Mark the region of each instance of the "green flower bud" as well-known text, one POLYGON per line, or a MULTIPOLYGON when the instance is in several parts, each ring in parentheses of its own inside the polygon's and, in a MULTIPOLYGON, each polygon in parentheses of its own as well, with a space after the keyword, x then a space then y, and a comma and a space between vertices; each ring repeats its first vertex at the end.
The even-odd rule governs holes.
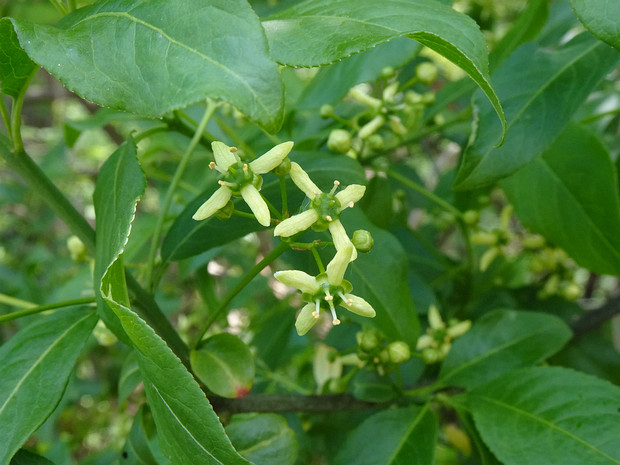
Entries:
POLYGON ((334 114, 333 106, 328 104, 325 104, 320 107, 319 113, 322 119, 323 118, 329 118, 333 116, 334 114))
POLYGON ((396 116, 390 116, 388 120, 388 123, 393 132, 398 135, 402 136, 406 134, 407 133, 407 129, 403 124, 400 118, 396 116))
POLYGON ((395 70, 394 68, 390 66, 385 66, 387 67, 382 68, 381 73, 381 77, 388 79, 394 76, 395 74, 395 70))
POLYGON ((374 241, 370 232, 366 230, 357 230, 353 233, 352 242, 355 247, 359 252, 366 253, 370 251, 374 245, 374 241))
POLYGON ((69 250, 71 257, 73 261, 78 262, 85 261, 88 256, 88 251, 83 243, 77 236, 73 235, 67 241, 67 246, 69 250))
POLYGON ((405 103, 412 106, 416 106, 421 104, 422 102, 422 95, 414 91, 409 90, 405 94, 405 103))
POLYGON ((291 166, 291 162, 289 158, 287 157, 272 171, 278 176, 282 176, 286 175, 290 172, 291 166))
POLYGON ((427 85, 433 82, 437 78, 438 74, 438 69, 433 63, 429 62, 424 62, 419 64, 416 68, 415 72, 416 76, 420 82, 427 85))
POLYGON ((363 352, 369 353, 375 350, 380 344, 380 340, 376 332, 371 330, 366 330, 363 332, 358 334, 360 335, 358 343, 363 352))
POLYGON ((382 97, 385 102, 393 102, 395 97, 398 90, 399 84, 398 82, 394 82, 385 88, 382 94, 382 97))
POLYGON ((582 291, 580 286, 573 282, 570 282, 562 287, 561 291, 561 295, 568 300, 575 300, 582 296, 582 291))
POLYGON ((215 214, 216 217, 220 220, 225 220, 229 219, 232 215, 234 210, 234 204, 232 200, 229 200, 224 207, 218 210, 215 214))
POLYGON ((328 390, 329 392, 338 394, 346 392, 347 386, 347 380, 340 378, 334 379, 336 378, 333 378, 329 380, 328 385, 328 390))
POLYGON ((384 139, 381 135, 377 134, 373 134, 367 139, 367 143, 370 149, 375 150, 381 150, 385 147, 384 139))
POLYGON ((436 348, 430 347, 423 350, 422 353, 421 357, 425 364, 429 364, 428 365, 436 363, 441 360, 441 354, 439 350, 436 348))
POLYGON ((352 138, 351 134, 347 131, 343 129, 333 129, 328 138, 327 144, 328 148, 334 151, 341 153, 345 153, 349 151, 352 146, 352 138))
POLYGON ((397 364, 401 364, 409 360, 411 356, 409 345, 403 341, 396 341, 389 344, 387 348, 387 351, 391 362, 397 364))
POLYGON ((497 244, 499 239, 496 233, 491 232, 483 231, 479 231, 472 234, 471 239, 474 244, 476 244, 492 246, 497 244))
POLYGON ((542 236, 536 235, 528 236, 522 239, 521 243, 524 248, 529 249, 537 249, 541 248, 545 246, 545 240, 542 236))
POLYGON ((422 103, 427 106, 433 105, 436 101, 436 97, 435 93, 431 92, 427 92, 422 95, 422 103))
POLYGON ((474 210, 467 210, 463 215, 463 219, 466 224, 470 226, 477 224, 479 220, 480 216, 478 211, 474 210))

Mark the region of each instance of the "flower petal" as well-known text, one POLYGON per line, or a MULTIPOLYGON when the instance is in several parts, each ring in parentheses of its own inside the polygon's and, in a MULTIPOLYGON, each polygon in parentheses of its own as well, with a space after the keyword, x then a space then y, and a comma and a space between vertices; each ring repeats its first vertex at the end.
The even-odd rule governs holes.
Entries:
POLYGON ((216 190, 208 200, 201 205, 192 218, 195 220, 203 220, 211 216, 226 205, 230 199, 232 194, 231 190, 227 186, 222 186, 216 190))
POLYGON ((345 294, 347 301, 351 302, 351 305, 342 305, 350 311, 361 316, 368 317, 370 318, 375 317, 376 313, 373 307, 367 302, 363 298, 356 296, 352 294, 345 294))
POLYGON ((363 196, 367 187, 357 184, 353 184, 348 186, 344 189, 336 194, 336 197, 342 206, 342 210, 350 206, 351 203, 355 203, 359 201, 363 196))
POLYGON ((327 266, 326 272, 329 284, 339 287, 343 280, 345 272, 349 263, 350 263, 354 248, 352 245, 347 245, 339 250, 337 252, 327 266))
POLYGON ((330 232, 336 249, 338 251, 344 248, 349 245, 353 246, 353 251, 351 255, 350 261, 354 261, 357 257, 357 252, 346 232, 342 224, 339 220, 335 220, 330 222, 328 226, 330 232))
POLYGON ((236 158, 230 150, 230 147, 223 143, 219 141, 215 141, 211 143, 216 165, 222 170, 225 171, 233 164, 237 162, 236 158))
POLYGON ((242 197, 256 217, 257 221, 262 225, 268 227, 271 221, 269 209, 266 203, 254 185, 250 184, 243 187, 240 192, 242 197))
POLYGON ((315 308, 315 304, 309 303, 304 306, 299 314, 295 323, 295 326, 298 333, 301 336, 305 334, 317 323, 318 319, 313 314, 315 308))
POLYGON ((306 196, 312 199, 317 195, 322 192, 312 181, 309 177, 307 173, 303 170, 299 164, 292 162, 291 167, 289 174, 291 178, 298 188, 304 192, 306 196))
POLYGON ((279 165, 284 160, 291 150, 294 144, 291 140, 277 145, 273 148, 255 160, 250 163, 250 167, 255 174, 263 174, 271 171, 279 165))
POLYGON ((310 209, 286 219, 279 223, 274 230, 274 236, 289 237, 297 233, 305 230, 309 228, 318 220, 319 216, 317 212, 313 209, 310 209))
POLYGON ((466 333, 471 327, 471 320, 465 320, 453 325, 448 327, 446 331, 447 335, 452 339, 459 337, 466 333))
POLYGON ((441 329, 445 328, 445 324, 443 321, 438 309, 435 305, 431 305, 428 312, 428 318, 429 324, 432 329, 441 329))
POLYGON ((304 293, 314 294, 320 290, 319 286, 314 277, 300 270, 285 270, 274 273, 274 278, 286 285, 298 289, 304 293))

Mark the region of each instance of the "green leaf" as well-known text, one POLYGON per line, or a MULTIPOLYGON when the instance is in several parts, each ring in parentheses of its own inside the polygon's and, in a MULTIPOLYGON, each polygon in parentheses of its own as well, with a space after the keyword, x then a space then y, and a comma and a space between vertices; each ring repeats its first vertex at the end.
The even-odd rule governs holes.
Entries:
POLYGON ((20 449, 15 455, 12 459, 9 465, 55 465, 51 461, 41 456, 28 451, 24 449, 20 449))
POLYGON ((334 461, 334 465, 426 465, 434 463, 435 448, 437 437, 437 420, 434 414, 426 406, 421 408, 417 407, 411 407, 388 410, 377 413, 366 420, 349 435, 334 461))
POLYGON ((245 414, 234 416, 230 424, 226 427, 226 431, 235 447, 241 455, 256 465, 291 465, 295 462, 297 455, 297 441, 294 433, 282 416, 274 414, 245 414))
POLYGON ((508 373, 472 391, 468 397, 476 425, 486 443, 504 465, 546 465, 551 463, 566 465, 603 465, 620 464, 620 421, 618 409, 620 402, 620 389, 616 386, 591 376, 563 368, 551 367, 535 367, 508 373))
POLYGON ((191 350, 190 359, 193 372, 206 385, 208 389, 221 396, 231 398, 239 398, 245 396, 251 389, 254 379, 255 370, 253 357, 248 347, 236 336, 226 333, 222 333, 213 336, 203 341, 197 350, 191 350))
POLYGON ((365 369, 357 373, 353 379, 353 396, 357 399, 368 402, 387 402, 396 398, 398 394, 393 383, 389 377, 379 375, 375 370, 365 369))
POLYGON ((122 365, 118 383, 118 402, 120 403, 127 399, 132 392, 142 380, 134 351, 132 351, 124 360, 122 365))
POLYGON ((54 411, 64 392, 76 359, 97 321, 96 313, 85 307, 59 310, 49 315, 39 317, 31 324, 21 330, 0 348, 0 426, 0 463, 8 463, 10 459, 31 435, 48 417, 54 411))
POLYGON ((597 40, 588 33, 583 33, 561 47, 552 50, 541 48, 529 42, 515 51, 493 76, 493 82, 505 109, 508 123, 508 133, 502 147, 494 148, 499 141, 497 134, 499 130, 493 108, 478 94, 473 100, 478 109, 475 139, 467 148, 454 185, 459 189, 472 189, 496 181, 513 173, 544 152, 563 129, 577 109, 603 77, 617 64, 620 56, 615 50, 597 40))
POLYGON ((354 86, 360 83, 370 82, 380 77, 382 69, 388 66, 398 69, 410 62, 419 52, 422 46, 405 38, 398 38, 387 43, 381 44, 374 48, 352 56, 345 60, 321 68, 308 86, 297 104, 297 108, 316 108, 325 103, 334 103, 340 99, 354 86))
POLYGON ((122 455, 123 459, 121 462, 124 465, 159 465, 151 449, 150 438, 154 433, 154 427, 150 413, 143 404, 135 415, 131 430, 124 446, 122 455))
POLYGON ((350 280, 354 287, 353 294, 362 297, 372 305, 376 312, 376 316, 371 319, 363 318, 363 323, 374 326, 386 335, 389 340, 403 340, 414 349, 419 333, 419 323, 416 311, 408 285, 407 275, 408 265, 407 257, 400 243, 392 234, 373 225, 363 214, 359 209, 355 208, 342 214, 342 221, 351 237, 355 229, 364 229, 370 232, 374 240, 374 248, 368 253, 359 253, 357 259, 350 264, 346 279, 350 280))
POLYGON ((0 88, 1 92, 14 98, 18 97, 34 72, 37 68, 24 51, 20 45, 15 32, 11 23, 6 17, 0 20, 0 88))
POLYGON ((224 432, 223 428, 204 393, 191 375, 162 339, 140 318, 128 308, 106 297, 107 302, 117 315, 125 331, 132 340, 142 375, 148 403, 153 414, 162 450, 173 464, 228 464, 232 465, 249 463, 237 454, 224 432))
POLYGON ((549 241, 562 248, 580 265, 598 273, 620 275, 620 202, 618 194, 616 171, 608 152, 596 136, 577 124, 570 124, 547 151, 501 184, 518 217, 528 228, 545 236, 549 241))
POLYGON ((549 314, 508 310, 498 310, 486 315, 474 324, 471 330, 454 342, 440 370, 439 381, 442 386, 460 386, 466 388, 472 388, 514 369, 536 364, 557 352, 567 343, 571 336, 570 329, 558 318, 549 314))
MULTIPOLYGON (((227 243, 253 232, 265 229, 255 220, 234 216, 224 221, 219 220, 214 216, 202 221, 196 221, 191 218, 200 205, 219 187, 216 183, 218 176, 213 175, 211 186, 188 205, 174 222, 163 242, 161 254, 164 261, 171 261, 190 257, 227 243)), ((333 184, 334 179, 338 179, 342 184, 365 183, 365 176, 359 163, 347 157, 339 156, 329 156, 317 153, 298 153, 290 158, 300 164, 319 188, 329 190, 333 184)), ((268 199, 279 206, 280 190, 278 177, 268 175, 263 178, 264 182, 261 193, 268 199)), ((287 178, 287 191, 289 208, 293 214, 306 196, 287 178)), ((242 199, 236 199, 237 208, 248 211, 242 199)), ((209 169, 205 165, 205 173, 209 169)))
MULTIPOLYGON (((146 185, 146 180, 137 159, 136 146, 132 139, 129 139, 112 154, 100 169, 93 197, 96 216, 96 233, 98 238, 105 238, 97 241, 96 246, 94 279, 95 289, 101 288, 101 294, 124 304, 128 304, 128 299, 122 262, 119 258, 123 250, 130 232, 138 201, 144 192, 146 185), (116 272, 108 272, 114 265, 116 272)), ((117 318, 109 307, 102 300, 98 292, 98 311, 105 324, 120 339, 130 345, 128 338, 124 333, 117 318)))
POLYGON ((577 17, 588 30, 599 39, 620 50, 620 3, 613 0, 571 0, 570 4, 577 17))
POLYGON ((276 63, 270 58, 264 33, 254 12, 245 0, 187 0, 179 3, 162 0, 107 0, 78 10, 68 15, 55 27, 33 24, 23 21, 12 20, 20 42, 30 57, 62 82, 68 89, 97 104, 156 118, 169 111, 189 105, 209 96, 226 100, 269 131, 274 132, 280 127, 283 114, 283 90, 276 63))
POLYGON ((477 25, 471 18, 454 10, 449 6, 430 0, 384 0, 380 2, 372 0, 307 0, 272 16, 263 21, 273 57, 279 62, 288 66, 318 66, 334 62, 402 36, 406 36, 415 40, 442 55, 467 72, 486 94, 496 111, 503 128, 505 129, 505 117, 499 100, 489 81, 486 43, 477 25))

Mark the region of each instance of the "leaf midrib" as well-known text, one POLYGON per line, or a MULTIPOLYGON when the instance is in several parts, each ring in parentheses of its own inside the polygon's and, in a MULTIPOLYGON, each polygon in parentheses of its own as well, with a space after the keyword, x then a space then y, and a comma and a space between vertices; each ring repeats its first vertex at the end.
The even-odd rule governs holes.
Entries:
POLYGON ((79 21, 72 25, 74 27, 81 23, 104 17, 123 17, 137 24, 139 24, 161 35, 171 43, 213 64, 232 76, 246 88, 266 113, 272 113, 264 104, 254 90, 245 79, 223 64, 199 51, 175 39, 163 30, 136 17, 126 12, 102 12, 94 14, 79 21))
POLYGON ((486 358, 489 358, 499 352, 512 346, 520 343, 530 338, 543 334, 553 328, 549 325, 539 328, 539 331, 530 332, 519 338, 510 340, 473 358, 469 361, 459 365, 452 371, 441 377, 439 381, 443 384, 457 373, 466 369, 486 358))
POLYGON ((579 437, 553 423, 552 422, 530 412, 521 409, 516 406, 511 405, 492 398, 481 395, 477 395, 478 398, 487 402, 514 412, 544 425, 550 429, 560 433, 591 450, 614 463, 620 465, 620 461, 610 456, 579 437))

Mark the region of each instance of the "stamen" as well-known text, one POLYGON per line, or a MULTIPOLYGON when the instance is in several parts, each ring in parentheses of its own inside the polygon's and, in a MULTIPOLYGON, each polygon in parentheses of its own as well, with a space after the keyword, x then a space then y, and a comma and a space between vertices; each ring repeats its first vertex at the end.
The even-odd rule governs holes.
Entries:
POLYGON ((215 161, 214 163, 213 161, 209 163, 209 168, 212 170, 214 170, 216 167, 215 161))
POLYGON ((337 316, 335 310, 335 308, 331 300, 328 301, 330 308, 330 309, 332 316, 332 324, 335 325, 339 325, 340 323, 340 321, 337 316))
POLYGON ((230 147, 230 149, 229 149, 231 153, 233 153, 237 152, 238 149, 237 148, 233 146, 234 147, 230 147))
POLYGON ((354 206, 354 202, 352 201, 350 202, 349 202, 348 206, 349 208, 353 208, 354 206))
POLYGON ((318 298, 315 302, 315 310, 312 314, 314 318, 318 319, 320 315, 320 301, 318 298))
POLYGON ((339 296, 342 300, 343 304, 347 306, 351 306, 353 304, 353 300, 351 299, 347 299, 343 293, 341 292, 338 293, 339 296))
POLYGON ((230 187, 234 187, 236 185, 233 183, 228 182, 221 180, 219 180, 218 183, 219 184, 222 186, 230 187))
POLYGON ((333 195, 337 189, 339 187, 340 183, 338 180, 334 180, 334 185, 330 192, 330 195, 333 195))
POLYGON ((248 164, 243 164, 243 171, 247 173, 248 169, 248 164))
POLYGON ((334 221, 333 220, 333 219, 330 215, 326 215, 325 218, 328 222, 334 221))

